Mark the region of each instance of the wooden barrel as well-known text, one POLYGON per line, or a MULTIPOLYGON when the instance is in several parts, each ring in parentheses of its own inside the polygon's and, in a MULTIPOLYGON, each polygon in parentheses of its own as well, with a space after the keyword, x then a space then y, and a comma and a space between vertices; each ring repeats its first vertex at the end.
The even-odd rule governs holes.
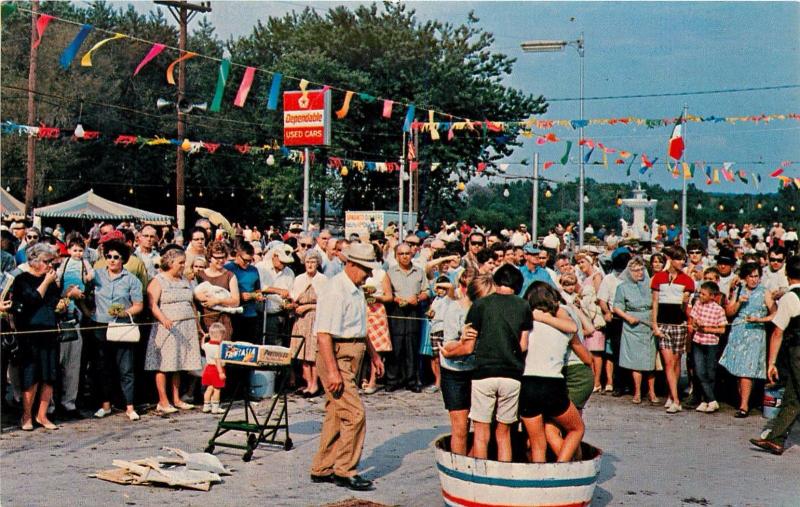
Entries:
POLYGON ((594 492, 601 464, 602 450, 585 443, 581 444, 583 460, 565 463, 538 463, 502 462, 474 458, 450 453, 450 435, 444 435, 434 442, 443 499, 449 507, 516 507, 527 506, 574 507, 590 505, 594 492))

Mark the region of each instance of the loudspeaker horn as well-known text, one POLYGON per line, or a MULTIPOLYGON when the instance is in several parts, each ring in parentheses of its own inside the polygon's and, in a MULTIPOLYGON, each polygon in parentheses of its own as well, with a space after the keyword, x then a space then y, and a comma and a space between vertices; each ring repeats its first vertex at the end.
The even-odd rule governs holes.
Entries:
POLYGON ((172 105, 172 102, 162 98, 158 98, 157 100, 157 104, 156 104, 158 109, 162 109, 171 105, 172 105))

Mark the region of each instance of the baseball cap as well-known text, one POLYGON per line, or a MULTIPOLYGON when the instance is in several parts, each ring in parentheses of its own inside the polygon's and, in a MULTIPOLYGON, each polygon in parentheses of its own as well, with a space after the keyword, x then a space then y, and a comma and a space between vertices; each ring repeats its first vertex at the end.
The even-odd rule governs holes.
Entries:
POLYGON ((523 248, 524 253, 529 254, 539 254, 540 250, 538 246, 534 244, 529 242, 529 243, 525 244, 523 248))

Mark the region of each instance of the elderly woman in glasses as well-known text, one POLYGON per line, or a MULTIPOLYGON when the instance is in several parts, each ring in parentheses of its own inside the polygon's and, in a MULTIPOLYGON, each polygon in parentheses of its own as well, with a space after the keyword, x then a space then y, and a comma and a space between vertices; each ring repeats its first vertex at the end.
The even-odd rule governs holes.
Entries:
POLYGON ((173 249, 164 253, 161 259, 161 272, 149 283, 147 291, 150 310, 158 323, 152 327, 145 359, 145 370, 154 371, 159 400, 156 409, 157 413, 164 414, 174 413, 179 409, 188 410, 194 408, 192 404, 182 401, 180 397, 180 371, 195 371, 201 368, 199 335, 203 332, 199 329, 199 321, 193 302, 193 291, 190 283, 183 275, 187 256, 183 250, 173 249), (171 374, 171 391, 172 405, 167 390, 167 374, 171 374))
POLYGON ((307 385, 297 392, 304 397, 311 398, 321 394, 322 390, 318 385, 318 378, 316 368, 317 344, 316 336, 313 332, 313 326, 316 313, 317 299, 325 285, 327 277, 318 271, 321 261, 321 255, 315 251, 309 251, 305 256, 305 272, 294 279, 290 294, 292 303, 290 307, 296 315, 296 319, 293 325, 291 344, 293 354, 299 349, 298 359, 302 362, 302 375, 307 385), (294 338, 301 336, 305 339, 301 348, 300 338, 294 338))
POLYGON ((15 325, 20 334, 20 369, 23 393, 23 413, 20 427, 27 432, 33 430, 33 418, 32 411, 35 398, 39 395, 39 404, 37 409, 36 422, 47 429, 58 429, 47 417, 47 411, 53 391, 53 385, 56 379, 58 355, 59 351, 56 328, 56 310, 60 297, 60 291, 56 283, 57 275, 52 265, 57 256, 56 248, 44 243, 36 243, 29 246, 25 252, 30 271, 22 273, 16 277, 13 287, 13 299, 15 303, 15 325))
POLYGON ((118 240, 110 240, 102 243, 105 266, 95 270, 95 302, 96 306, 93 318, 94 336, 97 342, 94 348, 95 385, 100 391, 101 407, 93 415, 99 419, 111 414, 111 399, 113 386, 110 381, 115 375, 114 368, 116 366, 123 395, 126 405, 126 414, 131 421, 139 420, 139 416, 134 409, 134 365, 135 343, 111 342, 107 341, 107 325, 120 316, 122 322, 143 311, 143 289, 141 281, 123 267, 130 257, 130 249, 126 244, 118 240))

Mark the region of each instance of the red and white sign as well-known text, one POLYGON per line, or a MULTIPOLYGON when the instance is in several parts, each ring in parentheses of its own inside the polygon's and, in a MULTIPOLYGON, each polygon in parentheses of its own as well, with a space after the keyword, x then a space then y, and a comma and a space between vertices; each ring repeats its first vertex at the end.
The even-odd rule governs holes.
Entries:
POLYGON ((331 141, 331 90, 310 90, 306 92, 298 91, 290 91, 284 92, 283 102, 284 106, 284 146, 291 146, 329 145, 331 141))

